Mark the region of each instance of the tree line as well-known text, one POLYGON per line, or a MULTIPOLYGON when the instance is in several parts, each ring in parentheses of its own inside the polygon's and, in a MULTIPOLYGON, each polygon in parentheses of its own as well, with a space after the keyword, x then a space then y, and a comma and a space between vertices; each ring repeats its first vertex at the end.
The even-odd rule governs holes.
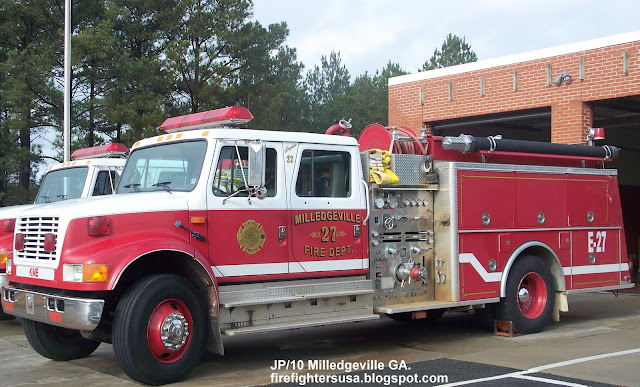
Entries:
MULTIPOLYGON (((72 0, 72 56, 71 150, 111 142, 121 142, 129 146, 139 139, 159 134, 157 127, 167 117, 198 112, 232 105, 247 106, 255 117, 249 127, 277 130, 322 132, 338 118, 351 118, 356 133, 369 123, 387 123, 387 79, 391 77, 406 74, 399 64, 389 61, 381 70, 352 77, 336 51, 321 57, 320 64, 308 69, 297 60, 296 49, 285 44, 289 31, 285 22, 264 26, 253 18, 251 0, 72 0)), ((37 190, 36 171, 46 158, 42 153, 41 140, 53 129, 57 134, 51 145, 60 152, 52 158, 62 162, 63 61, 64 2, 59 0, 0 0, 0 206, 32 202, 37 190)), ((478 60, 463 38, 450 34, 419 71, 478 60)))

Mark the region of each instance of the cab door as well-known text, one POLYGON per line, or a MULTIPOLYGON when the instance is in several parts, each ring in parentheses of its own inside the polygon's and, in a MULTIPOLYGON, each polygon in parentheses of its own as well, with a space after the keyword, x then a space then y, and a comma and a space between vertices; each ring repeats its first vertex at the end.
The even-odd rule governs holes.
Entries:
POLYGON ((362 224, 366 216, 365 199, 359 164, 359 154, 356 147, 313 144, 285 144, 286 178, 289 194, 290 222, 290 233, 292 246, 292 256, 289 269, 293 276, 326 276, 363 274, 368 272, 368 259, 366 259, 366 234, 362 224))
POLYGON ((287 219, 287 191, 284 184, 283 161, 283 149, 281 143, 264 143, 266 152, 266 197, 262 199, 250 197, 243 191, 248 170, 248 152, 244 141, 224 141, 218 143, 211 176, 207 202, 208 212, 209 257, 219 283, 230 282, 264 280, 285 278, 288 274, 288 246, 285 232, 287 219))

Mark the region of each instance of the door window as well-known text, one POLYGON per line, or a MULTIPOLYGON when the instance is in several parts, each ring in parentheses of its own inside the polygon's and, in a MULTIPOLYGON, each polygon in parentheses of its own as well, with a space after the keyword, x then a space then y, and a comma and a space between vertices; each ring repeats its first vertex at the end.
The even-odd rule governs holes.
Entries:
MULTIPOLYGON (((248 148, 245 146, 238 146, 236 151, 236 146, 223 146, 220 152, 213 182, 213 192, 215 196, 226 197, 235 194, 234 196, 247 197, 247 191, 236 193, 245 189, 245 180, 248 176, 248 148)), ((265 186, 267 191, 267 197, 275 197, 277 193, 277 151, 273 148, 266 148, 265 186)))
POLYGON ((317 150, 304 150, 301 159, 296 182, 296 194, 300 197, 350 197, 350 156, 349 152, 317 150))

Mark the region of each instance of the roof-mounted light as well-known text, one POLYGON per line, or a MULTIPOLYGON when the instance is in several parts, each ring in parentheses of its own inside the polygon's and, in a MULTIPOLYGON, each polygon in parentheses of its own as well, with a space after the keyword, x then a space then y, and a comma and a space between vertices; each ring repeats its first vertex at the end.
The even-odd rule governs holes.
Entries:
POLYGON ((209 111, 181 116, 169 118, 159 127, 169 133, 181 131, 217 127, 233 124, 234 125, 244 124, 252 120, 254 117, 246 107, 226 107, 209 111))
POLYGON ((110 157, 122 157, 128 152, 128 148, 124 144, 120 143, 111 143, 113 144, 108 144, 75 150, 71 155, 71 158, 75 160, 91 158, 110 157))

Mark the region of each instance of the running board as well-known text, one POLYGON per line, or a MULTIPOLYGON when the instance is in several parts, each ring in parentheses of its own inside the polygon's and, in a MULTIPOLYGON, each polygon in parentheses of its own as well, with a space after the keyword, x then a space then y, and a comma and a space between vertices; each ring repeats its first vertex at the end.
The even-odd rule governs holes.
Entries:
POLYGON ((357 315, 334 317, 327 317, 304 321, 291 322, 278 324, 257 326, 253 326, 231 329, 223 329, 221 334, 231 336, 277 331, 291 329, 311 327, 336 324, 371 320, 378 319, 380 316, 376 314, 355 314, 357 315))
POLYGON ((345 277, 321 279, 273 282, 253 284, 219 286, 219 292, 220 306, 224 308, 231 308, 254 305, 260 305, 300 301, 309 299, 372 294, 373 290, 372 281, 362 276, 356 277, 345 277))

